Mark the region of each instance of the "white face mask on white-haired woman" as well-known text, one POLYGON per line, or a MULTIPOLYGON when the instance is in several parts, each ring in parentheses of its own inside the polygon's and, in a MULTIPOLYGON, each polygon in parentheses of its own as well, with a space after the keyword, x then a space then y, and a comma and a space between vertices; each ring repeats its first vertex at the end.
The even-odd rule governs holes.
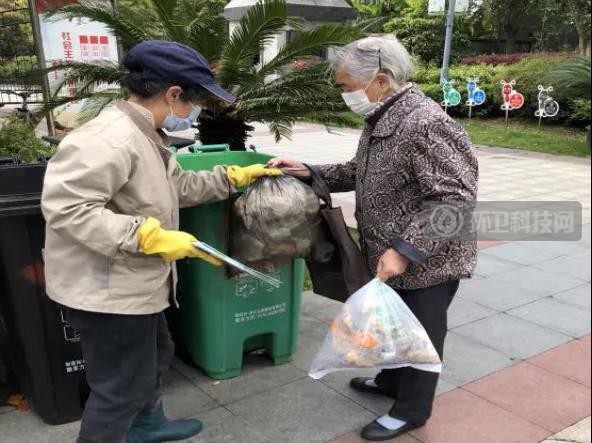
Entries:
POLYGON ((366 92, 369 87, 375 79, 374 77, 368 84, 366 88, 357 90, 352 92, 344 92, 341 94, 343 99, 346 104, 353 112, 363 116, 367 116, 377 109, 382 103, 383 94, 382 93, 377 102, 371 102, 366 92))

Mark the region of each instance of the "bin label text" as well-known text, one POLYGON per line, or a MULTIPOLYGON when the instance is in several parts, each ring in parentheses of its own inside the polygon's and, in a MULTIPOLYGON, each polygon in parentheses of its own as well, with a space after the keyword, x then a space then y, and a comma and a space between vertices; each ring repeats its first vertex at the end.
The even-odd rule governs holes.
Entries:
POLYGON ((83 359, 79 359, 79 360, 66 361, 65 364, 65 368, 67 373, 71 373, 83 371, 85 370, 85 363, 83 359))
POLYGON ((287 303, 283 303, 270 306, 242 312, 238 312, 234 314, 234 319, 235 323, 242 323, 252 321, 285 313, 287 309, 287 303))

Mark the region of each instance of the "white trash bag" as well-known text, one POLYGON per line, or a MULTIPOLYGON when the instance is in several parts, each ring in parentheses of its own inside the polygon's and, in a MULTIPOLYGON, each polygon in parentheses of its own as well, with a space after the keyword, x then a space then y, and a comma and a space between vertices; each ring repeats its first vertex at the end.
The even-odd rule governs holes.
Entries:
POLYGON ((394 290, 378 279, 374 279, 355 293, 347 300, 338 316, 334 320, 322 346, 313 361, 309 374, 314 379, 319 379, 332 372, 350 369, 366 368, 387 369, 391 368, 410 367, 432 372, 441 372, 441 361, 426 331, 408 307, 394 290))

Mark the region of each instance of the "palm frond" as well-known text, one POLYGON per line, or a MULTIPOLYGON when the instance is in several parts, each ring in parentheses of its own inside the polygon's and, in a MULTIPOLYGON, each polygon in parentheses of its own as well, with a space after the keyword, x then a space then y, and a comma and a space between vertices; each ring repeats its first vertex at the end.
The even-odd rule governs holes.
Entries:
POLYGON ((347 110, 342 101, 333 100, 329 97, 318 100, 303 100, 291 99, 288 97, 263 97, 245 102, 244 106, 241 110, 241 116, 247 120, 252 121, 265 121, 277 119, 279 117, 292 117, 296 118, 301 116, 322 113, 341 113, 347 110))
POLYGON ((260 53, 265 44, 273 40, 275 36, 287 24, 287 6, 285 0, 260 0, 257 4, 249 8, 248 12, 242 17, 239 23, 230 36, 221 54, 221 62, 218 77, 219 82, 225 87, 231 87, 234 83, 234 77, 239 70, 252 67, 255 58, 260 53))
POLYGON ((361 117, 355 116, 348 112, 340 113, 320 113, 316 113, 307 115, 303 115, 301 119, 308 122, 321 124, 326 126, 341 127, 351 128, 360 125, 361 117))
MULTIPOLYGON (((105 24, 118 38, 126 49, 144 40, 159 39, 179 41, 201 52, 210 61, 220 84, 240 98, 236 105, 226 108, 210 108, 210 119, 217 123, 203 128, 205 137, 208 131, 233 140, 240 145, 250 129, 246 121, 258 121, 267 123, 276 139, 289 137, 293 123, 303 120, 337 126, 352 125, 351 117, 331 79, 327 63, 314 61, 312 55, 320 49, 343 45, 363 36, 377 24, 379 19, 370 20, 354 26, 342 25, 324 25, 312 30, 304 30, 303 21, 289 17, 285 0, 261 0, 247 11, 230 36, 226 29, 226 22, 220 14, 220 4, 213 5, 210 0, 151 0, 151 9, 121 8, 115 11, 90 1, 63 7, 53 13, 76 17, 86 17, 105 24), (300 30, 299 34, 271 60, 263 60, 262 66, 255 66, 256 59, 265 45, 273 40, 284 29, 300 30), (227 121, 235 121, 236 125, 229 131, 227 121)), ((56 70, 65 71, 65 77, 55 93, 39 112, 44 114, 71 101, 86 99, 80 117, 79 123, 89 120, 114 100, 123 96, 124 90, 93 92, 97 83, 120 84, 126 72, 123 68, 112 64, 60 63, 59 65, 30 74, 31 82, 40 82, 46 74, 56 70), (71 81, 81 86, 75 97, 65 97, 63 89, 71 81)))
POLYGON ((197 50, 211 63, 217 62, 224 46, 227 35, 227 24, 223 16, 212 14, 200 14, 184 26, 187 34, 187 44, 197 50))
POLYGON ((117 100, 124 98, 124 93, 120 90, 118 91, 107 91, 94 94, 84 101, 84 104, 78 116, 77 121, 78 124, 83 124, 95 118, 100 112, 112 103, 117 100))
POLYGON ((66 74, 60 85, 55 89, 60 90, 65 84, 69 83, 99 84, 103 83, 110 84, 119 84, 127 72, 117 64, 110 62, 90 63, 70 62, 54 66, 55 69, 65 70, 66 74))
POLYGON ((273 59, 263 65, 258 73, 262 76, 266 76, 273 73, 287 64, 299 59, 312 55, 314 51, 334 46, 344 45, 362 37, 365 34, 358 27, 335 24, 327 24, 318 27, 310 31, 303 32, 296 36, 293 41, 285 45, 273 59))
POLYGON ((567 61, 556 68, 549 73, 548 79, 558 91, 561 94, 568 97, 578 97, 590 99, 592 95, 591 86, 591 56, 578 56, 567 61))
POLYGON ((187 35, 184 31, 182 23, 178 20, 179 16, 176 11, 176 8, 184 3, 175 0, 151 0, 151 3, 158 17, 160 25, 164 28, 164 38, 183 43, 186 43, 186 37, 187 35))
POLYGON ((374 33, 380 33, 384 32, 384 25, 392 18, 388 16, 382 17, 375 17, 367 19, 359 20, 355 25, 361 32, 365 34, 374 33))
POLYGON ((150 39, 150 35, 132 21, 126 19, 108 6, 95 5, 91 3, 90 5, 76 4, 68 5, 55 9, 49 13, 57 19, 61 14, 69 17, 86 18, 105 24, 112 33, 117 36, 124 47, 129 48, 144 40, 150 39))
POLYGON ((51 112, 58 108, 68 104, 75 101, 80 101, 90 97, 94 94, 89 91, 83 92, 79 91, 75 96, 67 96, 51 98, 51 99, 43 103, 44 104, 33 113, 33 117, 35 121, 39 121, 46 116, 51 112))
POLYGON ((292 127, 295 119, 280 118, 280 119, 267 122, 269 127, 270 131, 274 136, 276 143, 280 141, 283 138, 291 139, 292 133, 292 127))
POLYGON ((96 84, 105 83, 119 83, 126 73, 125 69, 114 63, 106 61, 92 63, 74 62, 61 62, 46 68, 36 68, 21 74, 18 82, 29 85, 41 85, 48 74, 57 71, 66 71, 64 78, 52 89, 59 91, 66 84, 72 82, 79 84, 84 83, 96 84))
POLYGON ((294 99, 317 98, 322 97, 330 93, 334 94, 336 92, 332 83, 328 77, 328 65, 325 63, 316 63, 312 62, 306 68, 287 70, 274 79, 267 82, 251 83, 243 86, 240 92, 241 101, 248 100, 253 98, 271 96, 285 96, 294 99))

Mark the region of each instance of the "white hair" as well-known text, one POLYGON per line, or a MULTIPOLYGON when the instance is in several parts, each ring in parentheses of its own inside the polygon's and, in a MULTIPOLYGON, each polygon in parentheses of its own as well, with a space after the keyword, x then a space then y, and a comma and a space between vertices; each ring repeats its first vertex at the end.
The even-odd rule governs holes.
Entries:
POLYGON ((388 73, 395 86, 402 86, 410 79, 413 73, 413 62, 409 53, 396 37, 391 34, 376 34, 353 42, 343 47, 335 49, 331 62, 335 69, 343 67, 352 76, 362 81, 369 82, 380 72, 388 73))

